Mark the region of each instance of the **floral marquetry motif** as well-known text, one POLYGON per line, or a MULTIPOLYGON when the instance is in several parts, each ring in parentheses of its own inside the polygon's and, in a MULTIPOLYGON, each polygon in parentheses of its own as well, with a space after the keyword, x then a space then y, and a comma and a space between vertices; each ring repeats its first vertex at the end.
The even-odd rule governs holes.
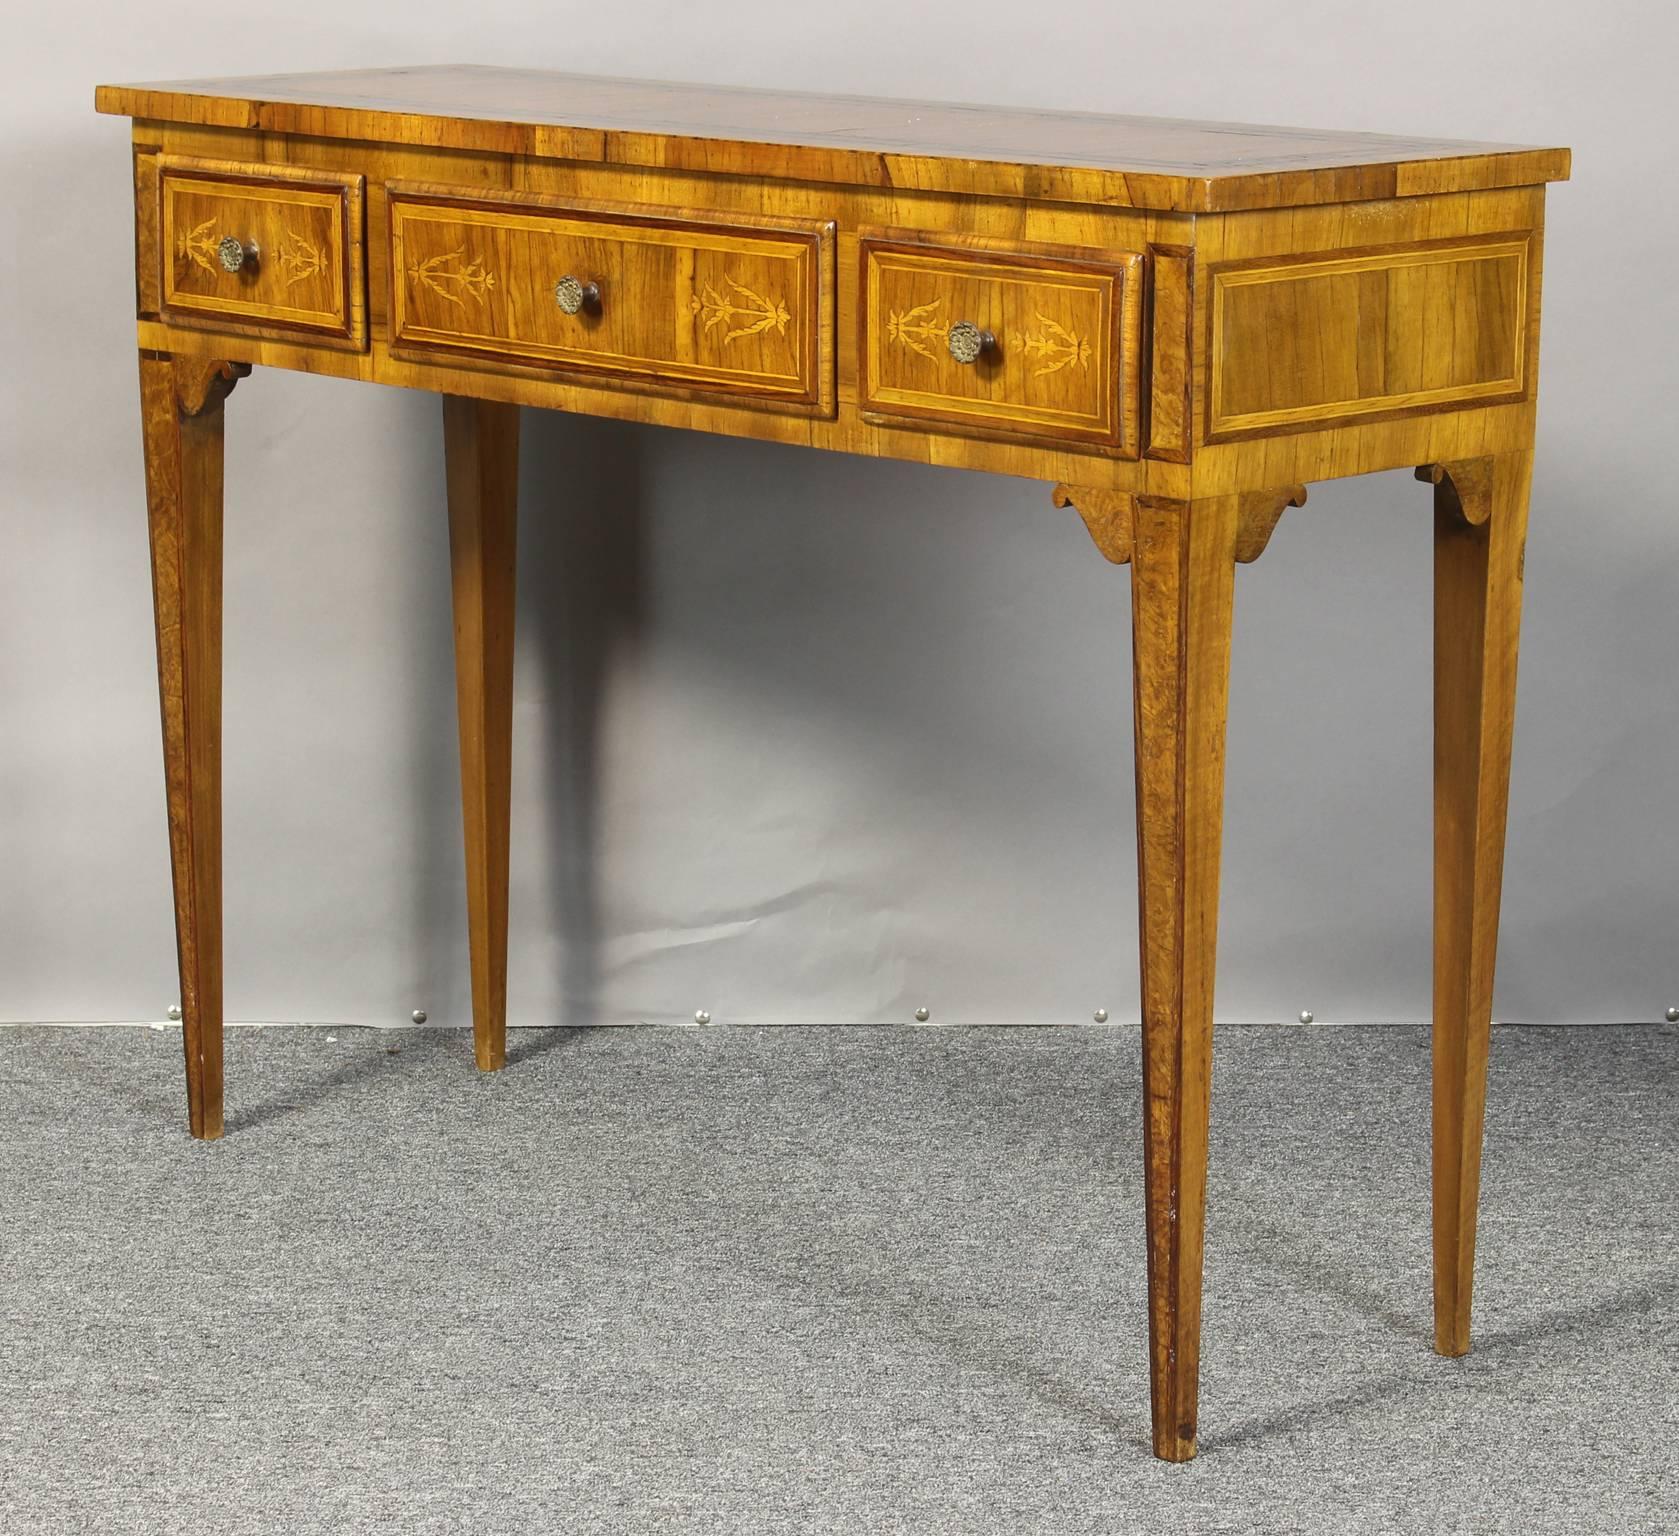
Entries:
POLYGON ((1141 257, 1122 252, 1091 254, 1042 246, 1012 247, 978 237, 946 245, 906 233, 867 235, 860 241, 862 306, 860 387, 865 410, 879 414, 1129 450, 1137 432, 1137 370, 1123 367, 1123 354, 1139 349, 1142 302, 1141 257))
POLYGON ((192 229, 181 233, 177 242, 177 253, 205 271, 214 274, 220 270, 218 254, 218 241, 214 232, 215 220, 211 219, 201 223, 192 229))
POLYGON ((365 272, 363 260, 363 176, 354 172, 218 161, 164 153, 155 156, 157 243, 168 258, 157 265, 155 306, 173 321, 210 329, 324 338, 359 350, 365 342, 365 272))
POLYGON ((720 327, 727 327, 721 339, 724 346, 737 339, 761 334, 773 328, 777 334, 785 334, 792 314, 780 298, 767 297, 724 273, 723 282, 729 290, 728 295, 721 294, 711 282, 705 282, 689 302, 690 312, 701 319, 703 333, 710 333, 720 327))
POLYGON ((324 252, 296 231, 288 231, 276 256, 288 288, 328 271, 329 261, 324 252))
POLYGON ((1038 360, 1039 365, 1032 370, 1035 376, 1042 377, 1075 365, 1082 369, 1088 367, 1091 354, 1089 339, 1076 334, 1047 315, 1038 314, 1038 331, 1015 332, 1012 338, 1015 346, 1027 356, 1038 360))
POLYGON ((825 222, 599 205, 545 193, 511 192, 467 199, 427 185, 392 187, 388 235, 392 268, 408 275, 392 290, 392 344, 410 357, 441 353, 493 357, 579 376, 635 382, 801 409, 830 410, 835 384, 832 356, 832 224, 825 222))
POLYGON ((487 300, 489 290, 496 286, 496 277, 479 259, 467 259, 464 246, 451 251, 427 258, 410 267, 409 276, 413 281, 453 304, 464 308, 466 296, 478 301, 487 300))
POLYGON ((888 315, 887 332, 889 339, 929 359, 937 360, 938 354, 932 343, 946 341, 950 325, 933 317, 942 304, 942 299, 935 299, 905 311, 891 310, 888 315))

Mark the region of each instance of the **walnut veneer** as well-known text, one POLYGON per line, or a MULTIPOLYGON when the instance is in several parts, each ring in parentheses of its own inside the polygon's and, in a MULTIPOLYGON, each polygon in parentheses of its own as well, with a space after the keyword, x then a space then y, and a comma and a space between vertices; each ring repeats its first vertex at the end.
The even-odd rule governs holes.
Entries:
POLYGON ((1256 558, 1306 482, 1404 466, 1433 484, 1436 535, 1434 1230, 1436 1347, 1466 1351, 1537 373, 1545 183, 1567 177, 1567 150, 738 90, 460 67, 101 87, 96 104, 133 121, 138 341, 190 1129, 204 1139, 222 1133, 220 722, 223 401, 256 364, 426 389, 443 396, 477 1064, 505 1063, 509 779, 518 406, 532 405, 1005 473, 1051 483, 1056 504, 1077 509, 1106 559, 1132 567, 1150 1352, 1155 1453, 1185 1461, 1194 1449, 1224 744, 1234 567, 1256 558))

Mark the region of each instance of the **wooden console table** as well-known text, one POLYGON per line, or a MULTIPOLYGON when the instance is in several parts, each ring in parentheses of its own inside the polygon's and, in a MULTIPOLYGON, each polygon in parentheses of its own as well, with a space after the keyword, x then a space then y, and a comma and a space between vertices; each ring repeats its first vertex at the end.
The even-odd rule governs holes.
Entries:
POLYGON ((1254 560, 1306 482, 1405 466, 1432 483, 1435 526, 1434 1300, 1438 1351, 1466 1352, 1536 389, 1545 183, 1568 176, 1567 150, 730 90, 466 66, 102 87, 98 109, 132 118, 140 379, 190 1130, 205 1139, 222 1133, 220 746, 223 400, 255 363, 438 392, 444 404, 476 1060, 486 1071, 504 1064, 517 410, 530 405, 1038 478, 1081 516, 1107 560, 1132 566, 1150 1344, 1154 1452, 1178 1461, 1194 1455, 1222 782, 1234 564, 1254 560))

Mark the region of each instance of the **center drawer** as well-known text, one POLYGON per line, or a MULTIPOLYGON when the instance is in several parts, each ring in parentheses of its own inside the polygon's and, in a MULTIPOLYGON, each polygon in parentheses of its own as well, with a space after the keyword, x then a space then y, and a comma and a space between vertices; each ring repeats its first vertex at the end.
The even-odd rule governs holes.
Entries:
POLYGON ((397 353, 466 354, 690 394, 720 395, 823 414, 833 413, 833 223, 580 202, 530 194, 465 195, 450 189, 397 184, 389 188, 392 347, 397 353))

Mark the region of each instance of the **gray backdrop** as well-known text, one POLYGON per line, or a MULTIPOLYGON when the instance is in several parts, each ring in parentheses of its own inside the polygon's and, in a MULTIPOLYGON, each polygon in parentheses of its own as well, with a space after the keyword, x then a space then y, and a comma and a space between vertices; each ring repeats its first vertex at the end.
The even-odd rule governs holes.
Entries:
MULTIPOLYGON (((1673 10, 1657 0, 1579 8, 1434 0, 1368 9, 1316 0, 1153 7, 998 0, 787 5, 294 0, 284 8, 70 0, 12 16, 4 113, 4 497, 0 520, 0 1020, 158 1019, 176 995, 133 356, 127 123, 92 114, 96 81, 463 59, 708 81, 1572 144, 1577 180, 1551 192, 1541 408, 1498 1004, 1503 1019, 1649 1019, 1679 997, 1674 898, 1679 524, 1667 455, 1675 377, 1673 10)), ((514 1023, 677 1020, 704 1006, 720 1023, 902 1020, 924 1002, 936 1021, 1069 1022, 1137 1013, 1128 585, 1038 484, 527 412, 523 468, 510 1009, 514 1023)), ((467 1022, 467 973, 439 420, 434 398, 268 372, 241 384, 228 409, 226 808, 227 1011, 232 1019, 467 1022)), ((1421 1019, 1429 1014, 1430 516, 1427 491, 1399 473, 1315 488, 1257 566, 1240 570, 1232 693, 1219 1018, 1421 1019)))

